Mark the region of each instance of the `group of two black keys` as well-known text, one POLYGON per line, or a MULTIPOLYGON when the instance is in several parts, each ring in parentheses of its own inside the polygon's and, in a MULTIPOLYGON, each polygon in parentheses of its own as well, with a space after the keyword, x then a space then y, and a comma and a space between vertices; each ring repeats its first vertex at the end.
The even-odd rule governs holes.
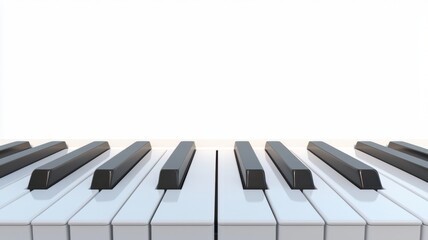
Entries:
MULTIPOLYGON (((110 149, 108 142, 98 141, 86 145, 38 168, 33 171, 29 182, 28 189, 47 189, 90 161, 110 149)), ((428 150, 405 142, 391 142, 387 147, 371 142, 357 142, 355 148, 388 163, 428 182, 428 150)), ((323 142, 317 141, 312 141, 308 144, 307 149, 326 163, 355 185, 361 189, 381 189, 382 187, 377 171, 367 165, 323 142)), ((140 141, 134 143, 113 157, 95 170, 92 180, 91 189, 112 189, 145 155, 151 151, 151 144, 147 141, 140 141)), ((66 142, 51 142, 32 148, 28 142, 13 142, 0 147, 0 178, 39 160, 67 148, 66 142)), ((311 172, 295 155, 280 142, 276 141, 267 141, 265 150, 280 172, 292 189, 315 189, 311 172)), ((195 143, 191 141, 182 141, 175 149, 160 171, 157 189, 181 189, 196 150, 195 143)), ((237 141, 234 150, 237 163, 244 189, 267 189, 264 171, 250 143, 246 141, 237 141)))

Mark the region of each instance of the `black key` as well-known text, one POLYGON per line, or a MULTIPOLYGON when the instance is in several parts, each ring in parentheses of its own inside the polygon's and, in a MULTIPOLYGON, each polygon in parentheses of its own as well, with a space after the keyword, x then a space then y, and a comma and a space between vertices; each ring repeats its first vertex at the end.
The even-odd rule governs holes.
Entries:
POLYGON ((428 161, 428 149, 411 144, 406 142, 400 141, 391 141, 388 146, 388 147, 396 150, 413 156, 424 160, 428 161))
POLYGON ((381 182, 377 171, 369 166, 350 156, 323 142, 317 141, 312 141, 308 143, 307 149, 322 160, 331 167, 355 185, 361 189, 382 189, 381 182))
POLYGON ((33 171, 30 179, 28 189, 32 190, 37 189, 47 189, 73 172, 84 165, 104 152, 110 149, 108 142, 103 141, 101 142, 93 142, 82 147, 57 159, 42 166, 38 168, 33 171))
POLYGON ((284 178, 292 189, 315 189, 311 172, 304 164, 279 141, 268 141, 265 146, 265 150, 268 154, 284 178))
POLYGON ((66 143, 62 141, 55 141, 53 142, 46 143, 39 146, 22 151, 1 159, 0 160, 0 177, 2 177, 13 172, 17 170, 33 163, 48 156, 60 151, 66 149, 67 147, 66 143))
POLYGON ((139 141, 134 143, 116 155, 108 161, 96 169, 95 173, 94 173, 91 185, 91 189, 110 189, 114 188, 127 173, 151 150, 151 146, 150 142, 146 141, 139 141))
POLYGON ((0 158, 2 158, 16 153, 27 149, 31 148, 31 146, 28 141, 18 141, 10 143, 0 146, 0 158))
POLYGON ((267 189, 267 186, 265 178, 265 174, 263 169, 253 149, 248 141, 236 141, 234 149, 235 155, 240 173, 242 183, 244 189, 267 189))
POLYGON ((196 150, 195 143, 192 141, 181 141, 169 158, 162 168, 160 172, 158 186, 157 184, 157 189, 181 189, 196 150))
POLYGON ((412 156, 384 146, 368 141, 358 141, 354 148, 363 152, 379 159, 402 170, 411 174, 425 181, 428 181, 428 161, 423 160, 412 156))

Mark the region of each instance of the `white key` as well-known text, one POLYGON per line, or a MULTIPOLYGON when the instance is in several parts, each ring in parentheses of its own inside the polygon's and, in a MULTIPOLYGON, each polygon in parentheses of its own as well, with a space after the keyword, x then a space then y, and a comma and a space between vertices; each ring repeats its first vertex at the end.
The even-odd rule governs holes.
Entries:
POLYGON ((365 153, 358 150, 354 150, 354 152, 358 158, 369 164, 374 167, 380 171, 386 176, 392 179, 396 182, 405 187, 426 200, 428 200, 428 183, 423 180, 418 178, 391 165, 384 162, 365 153))
POLYGON ((113 229, 113 240, 150 240, 150 222, 165 192, 163 189, 156 189, 161 169, 170 156, 173 150, 168 150, 145 178, 122 207, 112 221, 113 229))
MULTIPOLYGON (((421 240, 428 240, 428 235, 426 234, 428 230, 428 201, 412 192, 406 188, 392 180, 384 175, 384 171, 375 167, 361 159, 363 163, 364 162, 374 168, 379 172, 379 176, 382 184, 383 189, 378 190, 379 194, 380 193, 395 203, 415 216, 423 222, 422 229, 422 233, 421 240)), ((345 148, 340 150, 356 158, 359 158, 355 155, 355 151, 351 148, 345 148)))
POLYGON ((0 179, 0 189, 1 189, 15 182, 20 180, 25 177, 30 176, 34 169, 45 164, 58 158, 64 155, 69 151, 72 151, 72 149, 68 150, 69 149, 65 149, 61 151, 60 151, 27 166, 7 175, 1 178, 0 179))
POLYGON ((421 240, 428 240, 428 201, 419 196, 388 178, 380 174, 380 178, 382 183, 383 189, 377 191, 392 201, 415 216, 423 222, 421 240))
POLYGON ((69 232, 67 224, 68 220, 95 196, 100 191, 90 189, 93 174, 91 175, 72 190, 42 213, 31 222, 33 236, 33 240, 69 240, 69 232))
POLYGON ((11 184, 6 187, 5 187, 0 190, 0 209, 6 206, 17 199, 30 192, 30 191, 31 190, 27 189, 30 178, 30 176, 28 176, 23 178, 18 181, 11 184))
MULTIPOLYGON (((350 240, 365 240, 365 233, 366 223, 364 219, 353 209, 329 186, 312 170, 312 176, 316 190, 303 190, 303 193, 322 217, 326 223, 325 228, 325 235, 324 240, 341 240, 345 239, 350 240)), ((295 154, 296 157, 300 157, 295 154)))
POLYGON ((238 239, 253 240, 276 240, 276 221, 265 196, 262 190, 244 190, 242 184, 235 157, 233 150, 220 150, 218 154, 218 240, 234 240, 238 239))
POLYGON ((59 182, 48 189, 44 190, 34 190, 21 197, 0 210, 0 236, 10 240, 32 240, 31 221, 50 206, 84 180, 90 176, 97 167, 109 158, 110 151, 107 151, 83 166, 63 179, 59 182))
POLYGON ((305 149, 293 149, 296 154, 314 171, 328 184, 350 205, 364 218, 367 223, 366 232, 366 240, 376 240, 380 239, 399 240, 419 240, 421 231, 422 222, 409 213, 374 190, 361 190, 351 183, 341 175, 331 168, 321 160, 305 149))
POLYGON ((300 190, 295 190, 291 189, 268 155, 264 150, 256 150, 257 156, 265 172, 266 180, 268 187, 265 193, 276 219, 278 223, 277 240, 324 240, 324 222, 320 216, 305 197, 300 190))
POLYGON ((108 240, 112 238, 111 233, 111 221, 132 193, 165 152, 162 150, 152 150, 137 164, 134 167, 113 189, 102 190, 69 221, 70 231, 70 236, 72 240, 91 240, 95 239, 100 240, 108 240))
POLYGON ((168 240, 172 239, 181 240, 214 240, 214 234, 215 196, 215 182, 216 154, 214 150, 197 150, 181 190, 167 190, 151 222, 151 240, 168 240))
POLYGON ((314 190, 303 190, 304 194, 318 212, 323 218, 326 223, 325 228, 325 240, 341 240, 345 239, 350 240, 365 240, 365 231, 366 223, 364 219, 357 213, 332 189, 313 171, 313 179, 316 189, 314 190))

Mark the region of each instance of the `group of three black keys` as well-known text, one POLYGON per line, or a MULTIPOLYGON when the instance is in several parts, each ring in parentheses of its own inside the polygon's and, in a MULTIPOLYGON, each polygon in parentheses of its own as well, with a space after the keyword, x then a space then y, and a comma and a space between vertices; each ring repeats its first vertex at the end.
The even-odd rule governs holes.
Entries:
MULTIPOLYGON (((82 147, 33 170, 28 186, 28 190, 47 189, 93 159, 110 149, 108 142, 104 141, 96 141, 82 147)), ((413 175, 428 182, 428 150, 424 148, 404 142, 392 142, 386 147, 373 142, 361 141, 354 145, 356 149, 366 153, 413 175)), ((383 189, 377 171, 369 166, 329 145, 320 141, 312 141, 307 145, 307 149, 346 178, 360 189, 383 189)), ((93 175, 91 189, 112 189, 152 148, 149 141, 138 141, 129 146, 96 169, 93 175)), ((67 148, 66 142, 61 141, 49 142, 32 148, 28 141, 19 141, 0 146, 0 178, 5 176, 44 158, 67 148)), ((317 189, 313 182, 311 172, 296 156, 279 141, 267 141, 264 149, 292 189, 317 189)), ((179 143, 160 171, 157 189, 181 189, 196 150, 195 142, 191 141, 184 141, 179 143)), ((236 141, 234 148, 235 156, 244 189, 267 189, 264 171, 253 149, 248 141, 236 141)))

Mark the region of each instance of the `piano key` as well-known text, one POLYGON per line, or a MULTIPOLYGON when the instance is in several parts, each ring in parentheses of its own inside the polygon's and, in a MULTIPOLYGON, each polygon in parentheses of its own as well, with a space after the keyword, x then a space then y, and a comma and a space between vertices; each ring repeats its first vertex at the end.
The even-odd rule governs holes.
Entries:
MULTIPOLYGON (((355 153, 358 157, 374 167, 383 175, 393 180, 396 184, 401 186, 407 189, 416 195, 422 198, 426 201, 425 206, 428 202, 428 183, 412 175, 382 161, 365 153, 355 149, 355 153)), ((428 232, 427 223, 424 221, 422 226, 421 237, 422 240, 428 240, 428 232)), ((405 193, 402 197, 406 197, 409 195, 405 193)), ((427 208, 425 207, 420 208, 424 210, 427 208)), ((413 204, 409 202, 405 205, 413 204)), ((426 217, 427 215, 425 214, 422 216, 426 217)))
POLYGON ((14 172, 0 179, 0 184, 2 185, 0 189, 0 209, 6 206, 10 203, 29 192, 27 188, 30 177, 31 171, 39 166, 47 163, 54 160, 59 157, 65 154, 67 150, 63 150, 59 152, 52 155, 21 169, 14 172))
POLYGON ((111 221, 132 193, 166 151, 161 150, 157 150, 155 151, 151 151, 140 161, 135 166, 113 189, 102 190, 76 214, 70 219, 68 223, 70 230, 70 240, 92 240, 95 238, 98 240, 107 240, 112 238, 111 231, 112 233, 111 221))
POLYGON ((46 143, 39 146, 22 151, 1 159, 0 160, 0 177, 3 177, 17 170, 33 163, 52 154, 67 148, 66 142, 55 141, 53 142, 46 143))
POLYGON ((266 141, 265 151, 269 154, 270 158, 275 164, 278 169, 289 185, 293 189, 313 189, 315 188, 310 170, 293 155, 281 142, 277 141, 266 141))
POLYGON ((97 169, 92 180, 91 189, 110 189, 114 188, 117 184, 151 149, 151 145, 150 142, 144 141, 140 141, 134 143, 97 169))
MULTIPOLYGON (((421 234, 428 231, 428 201, 421 197, 415 194, 406 188, 397 183, 383 174, 383 170, 378 168, 380 178, 383 184, 383 189, 377 191, 378 192, 395 203, 402 208, 406 210, 423 222, 421 234)), ((355 153, 352 148, 345 149, 341 150, 355 157, 355 153)), ((422 240, 428 240, 428 235, 422 236, 421 237, 422 240)), ((369 165, 369 163, 365 163, 369 165)))
POLYGON ((113 231, 113 240, 129 240, 150 239, 150 222, 156 210, 166 191, 165 190, 156 188, 158 181, 159 174, 163 166, 170 156, 173 150, 166 152, 133 193, 119 211, 112 221, 113 231))
POLYGON ((33 170, 40 166, 41 166, 58 158, 66 154, 68 150, 69 149, 64 149, 47 157, 29 165, 18 170, 1 178, 0 179, 0 189, 25 177, 28 177, 27 181, 25 188, 27 188, 28 184, 29 178, 33 170))
POLYGON ((367 141, 360 141, 355 145, 355 149, 357 149, 381 160, 413 175, 425 181, 428 181, 428 161, 423 160, 412 156, 387 147, 385 147, 376 143, 367 141))
POLYGON ((13 154, 30 148, 32 147, 28 141, 17 141, 15 142, 10 143, 0 146, 0 158, 2 158, 13 154))
POLYGON ((32 220, 69 192, 91 175, 96 168, 109 158, 110 150, 100 155, 95 159, 91 161, 57 183, 50 188, 45 190, 34 190, 21 197, 0 210, 0 235, 10 240, 32 240, 32 227, 30 224, 32 220))
POLYGON ((428 240, 428 202, 421 197, 413 193, 409 190, 389 179, 383 176, 382 180, 384 184, 384 189, 379 190, 380 193, 416 217, 422 221, 421 232, 420 240, 428 240))
POLYGON ((90 189, 92 175, 78 185, 63 197, 53 204, 45 211, 31 221, 32 231, 32 240, 69 240, 69 232, 67 223, 69 219, 94 197, 100 191, 90 189))
POLYGON ((215 195, 216 173, 216 154, 214 150, 203 150, 196 152, 185 181, 181 189, 177 190, 167 190, 151 221, 151 240, 187 239, 190 240, 212 240, 214 236, 215 195))
POLYGON ((158 185, 157 189, 181 189, 183 183, 186 177, 187 172, 189 168, 196 150, 195 149, 195 143, 192 141, 183 141, 179 143, 179 144, 163 167, 160 173, 158 185))
POLYGON ((303 191, 303 193, 320 215, 321 215, 325 222, 325 236, 324 240, 341 240, 345 239, 350 240, 365 240, 365 233, 366 223, 364 219, 353 209, 329 186, 315 173, 313 175, 313 179, 317 189, 312 190, 308 189, 303 191))
POLYGON ((251 190, 243 189, 238 167, 235 161, 235 157, 233 151, 229 150, 220 150, 218 153, 218 197, 217 195, 218 203, 217 212, 218 226, 218 240, 234 240, 238 239, 255 240, 263 239, 266 240, 276 240, 276 221, 268 202, 262 190, 256 189, 251 190))
POLYGON ((256 150, 256 154, 266 174, 266 181, 270 188, 265 190, 265 194, 271 207, 277 221, 277 240, 324 240, 324 221, 306 198, 301 191, 291 189, 267 153, 261 150, 256 150))
POLYGON ((20 197, 24 195, 30 191, 27 188, 29 177, 30 176, 28 176, 13 183, 1 189, 0 190, 0 209, 4 207, 20 197))
POLYGON ((248 141, 236 141, 234 151, 243 186, 246 189, 267 189, 264 170, 261 166, 253 149, 248 141))
POLYGON ((33 171, 30 180, 28 187, 29 190, 40 189, 46 189, 52 186, 65 177, 90 161, 104 152, 110 149, 108 142, 103 141, 101 142, 93 142, 82 147, 56 160, 39 167, 33 171))
POLYGON ((420 240, 420 235, 422 222, 418 219, 376 191, 367 189, 361 190, 321 160, 315 155, 309 152, 295 150, 301 160, 303 160, 309 168, 319 176, 345 200, 356 212, 362 216, 367 223, 366 228, 366 240, 376 240, 380 239, 399 240, 420 240))
POLYGON ((428 149, 411 144, 406 142, 400 141, 391 141, 388 145, 388 147, 396 150, 413 156, 421 159, 428 160, 428 149))
POLYGON ((351 182, 356 186, 361 189, 381 189, 382 187, 377 171, 346 154, 323 142, 317 141, 310 141, 307 147, 307 149, 351 182))

